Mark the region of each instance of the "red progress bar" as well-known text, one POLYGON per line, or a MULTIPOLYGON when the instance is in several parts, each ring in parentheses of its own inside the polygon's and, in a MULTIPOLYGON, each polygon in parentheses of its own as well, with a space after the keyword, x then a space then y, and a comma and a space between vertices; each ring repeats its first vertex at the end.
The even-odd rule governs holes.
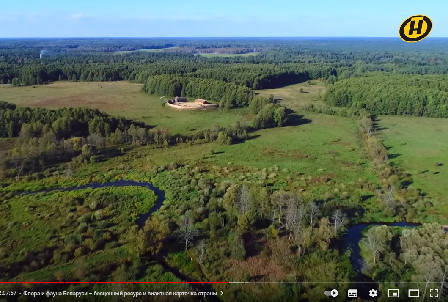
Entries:
POLYGON ((120 284, 137 283, 135 284, 144 283, 154 283, 169 284, 190 283, 204 283, 215 284, 230 283, 228 282, 23 282, 17 281, 19 282, 0 282, 0 284, 15 284, 19 283, 25 284, 23 283, 30 284, 28 283, 35 284, 58 284, 62 283, 69 284, 116 284, 118 283, 120 284))

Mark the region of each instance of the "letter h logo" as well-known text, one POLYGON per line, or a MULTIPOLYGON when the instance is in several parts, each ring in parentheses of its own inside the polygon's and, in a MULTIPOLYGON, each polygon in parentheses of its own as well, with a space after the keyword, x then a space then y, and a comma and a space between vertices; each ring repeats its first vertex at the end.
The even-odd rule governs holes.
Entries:
POLYGON ((421 33, 423 25, 423 20, 421 19, 419 20, 418 21, 418 25, 416 29, 415 25, 416 21, 414 20, 413 19, 410 23, 409 32, 409 36, 413 35, 414 31, 417 31, 417 34, 420 35, 421 35, 421 33))
POLYGON ((399 29, 399 36, 403 41, 411 43, 420 41, 429 35, 431 31, 432 27, 432 22, 430 18, 426 16, 422 15, 414 15, 405 20, 401 25, 399 29))

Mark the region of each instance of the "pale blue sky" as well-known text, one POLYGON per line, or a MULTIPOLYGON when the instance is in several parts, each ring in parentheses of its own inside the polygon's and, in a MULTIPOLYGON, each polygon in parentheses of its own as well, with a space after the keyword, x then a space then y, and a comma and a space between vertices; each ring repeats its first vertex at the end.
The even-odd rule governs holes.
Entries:
POLYGON ((322 37, 352 36, 375 37, 397 37, 399 24, 411 15, 424 14, 431 18, 434 25, 430 37, 448 37, 448 0, 417 1, 413 0, 286 0, 227 0, 223 1, 203 0, 132 0, 125 1, 103 0, 18 0, 0 0, 0 37, 274 37, 303 37, 307 36, 322 37))

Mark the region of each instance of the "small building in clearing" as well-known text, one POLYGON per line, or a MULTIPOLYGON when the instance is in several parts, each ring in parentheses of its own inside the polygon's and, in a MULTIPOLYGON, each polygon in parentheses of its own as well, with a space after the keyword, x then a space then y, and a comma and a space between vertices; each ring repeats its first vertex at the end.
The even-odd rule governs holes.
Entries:
POLYGON ((203 99, 197 99, 193 102, 189 102, 187 98, 182 98, 176 97, 173 99, 168 100, 166 104, 170 107, 181 110, 205 110, 219 107, 218 104, 214 104, 207 101, 203 99))

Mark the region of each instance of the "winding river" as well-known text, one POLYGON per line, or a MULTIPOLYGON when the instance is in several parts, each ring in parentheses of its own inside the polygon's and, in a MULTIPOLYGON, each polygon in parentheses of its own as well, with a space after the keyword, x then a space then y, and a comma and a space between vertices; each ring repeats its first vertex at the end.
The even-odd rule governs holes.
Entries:
POLYGON ((377 222, 372 223, 363 223, 355 225, 349 227, 346 235, 344 235, 342 239, 344 247, 344 252, 351 248, 350 261, 355 272, 361 273, 364 263, 364 261, 360 253, 361 253, 359 243, 362 238, 362 233, 367 227, 375 225, 387 225, 393 227, 417 227, 421 224, 404 222, 387 223, 377 222))
MULTIPOLYGON (((86 189, 90 188, 94 189, 101 188, 134 186, 147 188, 153 191, 158 198, 152 208, 146 213, 140 215, 136 222, 139 228, 143 227, 146 221, 152 214, 160 209, 165 199, 165 192, 162 190, 156 187, 150 182, 139 182, 127 180, 117 180, 119 181, 108 182, 103 184, 99 183, 91 183, 86 185, 63 188, 58 188, 22 193, 26 195, 48 192, 59 191, 69 191, 86 189)), ((184 282, 196 282, 196 281, 183 274, 176 269, 168 265, 164 260, 159 257, 156 261, 165 269, 184 282)), ((191 287, 198 292, 210 292, 215 291, 209 284, 191 283, 191 287)), ((216 296, 205 296, 206 301, 217 302, 222 301, 216 296)))
POLYGON ((413 223, 409 223, 404 221, 402 222, 387 223, 381 222, 363 223, 355 225, 349 227, 347 233, 342 238, 344 252, 350 249, 351 251, 349 258, 351 265, 353 269, 357 274, 356 279, 356 287, 359 292, 359 297, 364 300, 371 300, 372 298, 368 296, 369 290, 373 289, 378 290, 379 284, 369 276, 363 274, 362 271, 365 262, 362 256, 359 244, 362 238, 362 233, 367 227, 375 225, 385 225, 393 227, 417 227, 421 224, 413 223))
POLYGON ((139 182, 127 180, 117 180, 119 181, 108 182, 103 184, 99 183, 91 183, 86 185, 80 186, 76 186, 64 188, 59 188, 36 191, 23 193, 27 195, 47 192, 60 191, 69 191, 86 189, 90 188, 95 189, 99 188, 118 187, 134 186, 147 188, 153 191, 157 197, 157 199, 154 205, 147 213, 141 214, 136 223, 139 227, 139 229, 143 227, 146 221, 152 214, 160 209, 165 199, 165 192, 156 187, 150 182, 139 182))
MULTIPOLYGON (((362 274, 362 269, 364 264, 359 245, 362 235, 363 230, 372 225, 384 225, 402 227, 416 227, 421 224, 403 222, 387 223, 375 222, 373 223, 362 223, 349 227, 346 235, 344 235, 342 239, 344 252, 350 248, 351 252, 349 259, 352 266, 357 275, 357 281, 376 283, 375 281, 362 274)), ((116 187, 135 186, 147 188, 153 191, 157 195, 157 200, 153 207, 146 213, 140 215, 136 222, 140 229, 143 227, 146 221, 152 214, 160 209, 165 199, 165 192, 155 186, 149 182, 140 182, 125 180, 118 180, 120 181, 108 182, 103 184, 99 183, 93 183, 77 187, 60 188, 24 193, 25 194, 32 194, 55 191, 68 191, 92 188, 94 189, 99 188, 116 187)), ((166 263, 161 263, 165 269, 171 272, 179 278, 183 280, 189 280, 189 278, 173 268, 169 267, 166 263)), ((208 285, 194 284, 197 290, 204 291, 209 291, 212 289, 208 285)), ((214 301, 220 301, 219 299, 215 300, 209 296, 214 301)))

